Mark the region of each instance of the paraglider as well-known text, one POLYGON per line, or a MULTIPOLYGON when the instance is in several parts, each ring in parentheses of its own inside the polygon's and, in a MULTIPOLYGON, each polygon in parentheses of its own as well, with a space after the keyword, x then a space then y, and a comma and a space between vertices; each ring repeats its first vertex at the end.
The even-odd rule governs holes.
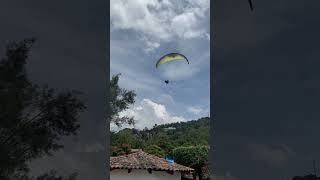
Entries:
POLYGON ((187 61, 188 65, 189 64, 189 60, 183 55, 179 53, 171 53, 166 55, 165 55, 160 58, 157 62, 156 64, 156 68, 157 68, 161 65, 169 62, 179 60, 183 60, 187 61))
MULTIPOLYGON (((156 66, 157 70, 161 65, 174 61, 186 61, 189 65, 189 59, 188 61, 187 57, 182 54, 178 53, 170 53, 168 54, 167 54, 163 56, 157 61, 156 66)), ((167 84, 169 84, 169 80, 167 80, 163 81, 167 84)))

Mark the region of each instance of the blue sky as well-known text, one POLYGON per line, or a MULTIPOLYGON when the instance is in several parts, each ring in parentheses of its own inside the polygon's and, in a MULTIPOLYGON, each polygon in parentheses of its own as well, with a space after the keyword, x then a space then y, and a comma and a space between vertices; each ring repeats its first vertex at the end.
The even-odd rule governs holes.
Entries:
POLYGON ((185 0, 112 0, 110 4, 111 26, 111 61, 110 63, 111 75, 121 73, 120 86, 128 89, 133 90, 137 93, 136 103, 121 115, 127 115, 134 116, 137 121, 135 128, 151 127, 155 124, 160 124, 197 119, 201 117, 209 115, 210 93, 210 71, 209 67, 210 63, 210 31, 209 26, 210 18, 209 0, 201 0, 197 1, 185 0), (165 64, 157 70, 155 66, 156 61, 162 56, 172 52, 178 52, 183 54, 189 59, 190 64, 179 61, 172 63, 165 64), (173 81, 168 86, 162 81, 166 79, 173 81))

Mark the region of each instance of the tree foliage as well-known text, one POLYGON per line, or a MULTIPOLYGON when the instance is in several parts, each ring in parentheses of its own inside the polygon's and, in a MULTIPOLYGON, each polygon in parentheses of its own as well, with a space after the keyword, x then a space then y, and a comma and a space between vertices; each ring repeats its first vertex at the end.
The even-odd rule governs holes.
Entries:
POLYGON ((7 46, 5 55, 0 62, 0 179, 8 179, 28 172, 28 168, 27 163, 34 159, 39 158, 45 155, 50 155, 64 146, 58 142, 64 136, 76 135, 79 125, 79 114, 85 109, 85 105, 79 100, 79 92, 74 91, 64 92, 58 92, 54 89, 47 87, 42 87, 30 81, 26 70, 26 65, 30 50, 36 39, 25 39, 24 41, 12 43, 7 46))
POLYGON ((131 148, 132 149, 130 144, 120 144, 119 146, 115 146, 111 145, 110 150, 111 148, 111 156, 118 156, 126 154, 129 154, 131 152, 131 148))
POLYGON ((166 152, 160 147, 156 145, 151 145, 147 146, 144 150, 146 152, 150 154, 152 154, 159 157, 164 158, 166 156, 166 152))
POLYGON ((200 145, 208 145, 209 137, 209 118, 200 118, 199 120, 184 122, 161 125, 156 126, 151 129, 142 130, 132 129, 127 128, 115 133, 115 132, 111 133, 111 145, 120 147, 122 144, 126 144, 135 149, 143 149, 150 145, 157 145, 165 151, 167 156, 175 147, 183 146, 200 145), (172 131, 169 127, 174 128, 172 131))
POLYGON ((194 168, 198 176, 199 174, 201 180, 202 174, 202 169, 206 164, 208 160, 209 151, 209 147, 207 146, 201 145, 203 146, 197 146, 179 147, 175 148, 172 152, 172 155, 175 161, 176 162, 180 164, 194 168))
POLYGON ((130 91, 120 87, 118 83, 119 83, 119 79, 121 74, 115 74, 117 75, 113 75, 111 80, 110 81, 110 92, 111 98, 110 98, 111 118, 111 122, 115 124, 119 127, 120 127, 124 124, 126 124, 133 125, 135 122, 133 117, 124 116, 120 116, 119 113, 129 108, 130 105, 134 104, 136 95, 134 91, 130 91))

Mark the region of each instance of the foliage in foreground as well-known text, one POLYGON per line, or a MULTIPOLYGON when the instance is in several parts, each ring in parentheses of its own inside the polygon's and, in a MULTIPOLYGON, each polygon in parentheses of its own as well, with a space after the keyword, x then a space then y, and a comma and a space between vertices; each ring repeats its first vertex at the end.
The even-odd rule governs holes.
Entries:
POLYGON ((207 146, 201 145, 203 146, 197 146, 179 147, 175 148, 172 152, 172 155, 175 161, 178 163, 192 168, 195 169, 196 174, 199 175, 199 176, 201 180, 203 175, 202 170, 204 166, 205 168, 205 166, 208 161, 209 151, 209 147, 207 146))
MULTIPOLYGON (((79 98, 79 93, 75 91, 63 92, 59 92, 46 86, 42 87, 30 81, 28 75, 26 68, 27 60, 29 55, 30 49, 35 41, 35 39, 26 39, 20 42, 14 43, 7 46, 5 54, 0 61, 0 179, 28 179, 27 173, 29 172, 28 163, 33 160, 50 154, 64 147, 59 141, 64 136, 76 135, 79 128, 79 114, 85 110, 85 106, 79 98)), ((55 176, 52 173, 37 177, 36 180, 44 180, 65 179, 61 176, 55 176)))
POLYGON ((113 123, 119 127, 120 127, 125 124, 132 125, 135 123, 134 118, 132 117, 124 116, 120 116, 119 113, 129 108, 130 105, 134 104, 136 95, 134 91, 130 91, 119 86, 119 82, 120 74, 115 74, 117 75, 112 76, 112 78, 110 81, 110 99, 111 119, 111 123, 113 123))

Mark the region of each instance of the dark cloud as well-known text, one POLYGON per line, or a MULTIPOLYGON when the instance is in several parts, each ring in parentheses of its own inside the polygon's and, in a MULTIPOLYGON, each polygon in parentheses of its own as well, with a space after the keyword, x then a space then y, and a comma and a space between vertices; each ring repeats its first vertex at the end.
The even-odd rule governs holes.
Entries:
POLYGON ((94 2, 81 0, 73 1, 24 1, 6 0, 0 2, 0 19, 1 25, 0 32, 2 36, 0 37, 1 49, 7 43, 12 41, 35 36, 38 40, 32 50, 30 61, 28 63, 28 71, 32 79, 39 84, 47 84, 51 87, 61 90, 69 90, 74 89, 79 90, 85 93, 83 97, 88 108, 86 112, 81 115, 80 132, 77 137, 63 139, 62 142, 66 147, 62 151, 58 152, 52 157, 38 160, 32 164, 33 173, 37 174, 49 169, 54 168, 66 173, 79 172, 79 180, 96 179, 106 179, 107 168, 106 145, 106 98, 106 83, 109 77, 108 70, 108 17, 108 1, 96 1, 94 2))

